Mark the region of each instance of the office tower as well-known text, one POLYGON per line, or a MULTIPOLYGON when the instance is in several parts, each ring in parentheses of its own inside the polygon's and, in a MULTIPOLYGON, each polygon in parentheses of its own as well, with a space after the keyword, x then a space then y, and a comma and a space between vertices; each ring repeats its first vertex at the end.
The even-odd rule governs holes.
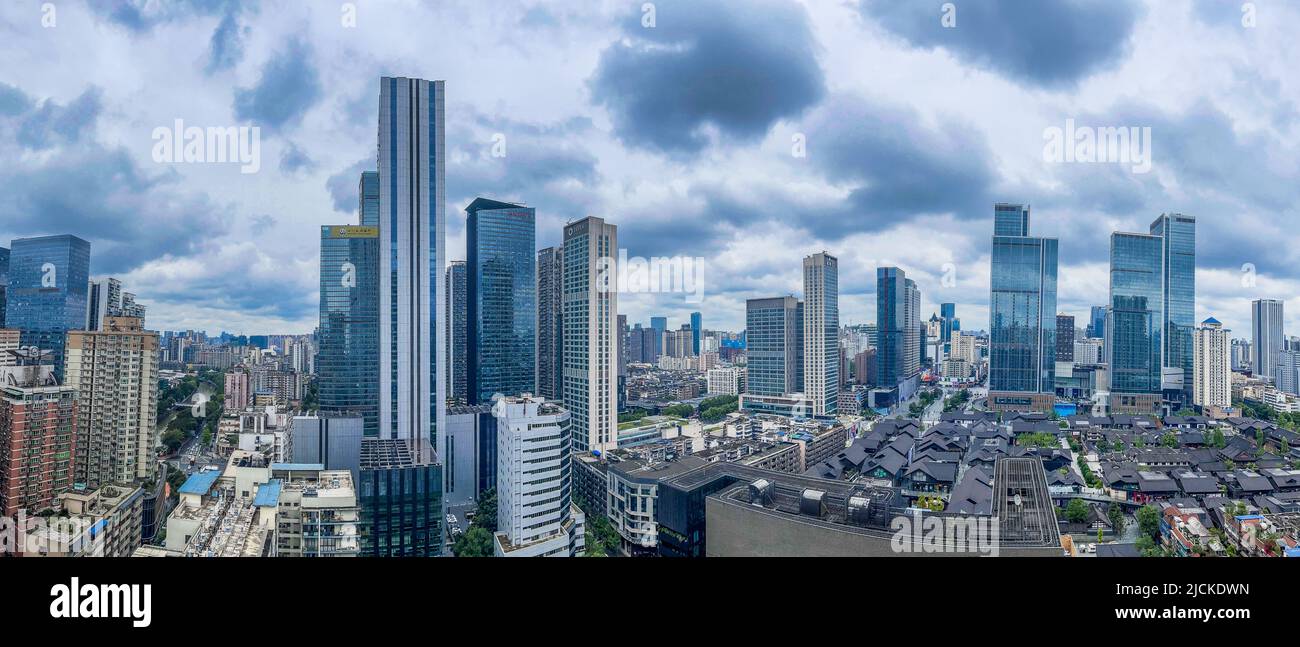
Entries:
POLYGON ((1151 223, 1149 233, 1162 238, 1162 276, 1161 365, 1164 372, 1162 388, 1178 392, 1176 399, 1183 403, 1190 402, 1193 379, 1192 337, 1195 326, 1195 246, 1196 218, 1181 214, 1162 214, 1151 223))
POLYGON ((588 217, 565 226, 564 234, 564 344, 563 401, 571 416, 574 450, 581 453, 614 449, 617 444, 617 300, 616 271, 617 227, 597 217, 588 217))
POLYGON ((1073 345, 1073 361, 1075 365, 1084 366, 1098 365, 1103 362, 1104 356, 1101 340, 1093 338, 1083 338, 1081 339, 1076 339, 1073 345))
POLYGON ((1092 306, 1090 312, 1090 322, 1086 329, 1086 336, 1090 338, 1105 338, 1106 306, 1092 306))
POLYGON ((360 225, 370 227, 380 227, 380 186, 379 173, 375 171, 364 171, 361 175, 358 188, 358 212, 360 225))
POLYGON ((10 261, 10 250, 6 248, 0 247, 0 328, 5 328, 5 313, 7 297, 9 267, 10 261))
POLYGON ((814 415, 834 415, 837 410, 839 383, 839 359, 838 260, 824 251, 803 258, 804 292, 803 328, 804 334, 804 392, 812 401, 814 415))
POLYGON ((1277 389, 1292 395, 1300 395, 1300 351, 1290 350, 1279 350, 1277 362, 1275 366, 1275 381, 1277 389))
POLYGON ((1282 301, 1271 299, 1259 299, 1252 301, 1252 327, 1251 354, 1252 374, 1257 377, 1274 378, 1274 367, 1278 353, 1283 347, 1283 325, 1284 307, 1282 301))
MULTIPOLYGON (((446 382, 441 366, 445 363, 444 301, 440 298, 445 258, 445 183, 444 82, 407 78, 381 78, 378 149, 380 266, 380 438, 405 439, 421 444, 432 440, 445 414, 446 382)), ((413 455, 420 459, 430 455, 414 446, 413 455)))
POLYGON ((520 205, 477 197, 466 209, 467 221, 467 390, 469 404, 490 404, 495 394, 514 395, 533 392, 535 388, 537 316, 535 257, 535 209, 520 205))
POLYGON ((497 421, 490 405, 457 405, 449 407, 447 418, 447 447, 445 455, 441 455, 444 477, 444 496, 447 507, 474 504, 483 492, 496 487, 497 453, 497 421))
POLYGON ((651 361, 657 361, 658 356, 665 353, 665 335, 667 331, 667 317, 651 317, 650 322, 650 327, 655 331, 654 336, 654 359, 651 361))
POLYGON ((630 352, 630 338, 626 314, 617 316, 618 343, 618 367, 617 371, 618 381, 618 411, 621 413, 626 410, 626 398, 627 368, 630 352))
POLYGON ((56 379, 62 380, 64 375, 64 347, 67 331, 84 328, 87 319, 90 252, 90 243, 70 234, 13 240, 11 248, 6 310, 6 327, 22 330, 22 345, 51 351, 56 379))
POLYGON ((318 464, 329 470, 346 470, 350 472, 355 483, 360 476, 360 454, 362 441, 365 436, 364 418, 354 415, 309 415, 293 416, 290 425, 290 431, 292 462, 300 464, 318 464))
POLYGON ((877 352, 875 348, 869 348, 856 354, 853 359, 854 383, 862 385, 874 385, 877 379, 876 374, 876 354, 877 352))
POLYGON ((746 394, 764 396, 779 396, 801 392, 803 321, 799 301, 792 296, 771 298, 751 299, 746 301, 747 371, 746 394))
POLYGON ((157 418, 159 337, 157 333, 143 330, 140 319, 131 317, 108 317, 102 331, 73 331, 68 334, 66 350, 66 385, 77 389, 80 404, 77 441, 76 481, 93 488, 108 484, 130 482, 137 479, 151 481, 158 474, 155 449, 158 444, 156 425, 157 418))
POLYGON ((899 391, 896 401, 906 400, 915 389, 917 377, 920 371, 919 351, 920 341, 919 291, 913 281, 907 278, 904 270, 896 267, 879 267, 877 271, 877 334, 876 345, 877 387, 899 391))
POLYGON ((1030 209, 1027 205, 999 203, 994 205, 994 236, 1029 237, 1029 227, 1030 209))
POLYGON ((563 369, 563 278, 563 247, 546 247, 537 253, 537 371, 536 382, 538 395, 549 400, 561 400, 563 387, 562 373, 563 369))
POLYGON ((1233 371, 1246 371, 1251 365, 1251 361, 1252 354, 1251 343, 1245 339, 1232 339, 1231 344, 1231 359, 1233 371))
POLYGON ((25 350, 9 352, 14 364, 0 367, 0 515, 13 519, 21 509, 32 515, 55 506, 58 495, 72 487, 75 479, 74 467, 78 449, 78 404, 76 387, 58 384, 54 376, 50 354, 25 350))
POLYGON ((1159 403, 1162 387, 1161 345, 1163 313, 1163 238, 1158 236, 1115 232, 1111 238, 1110 304, 1105 344, 1109 365, 1112 397, 1111 410, 1119 412, 1148 413, 1159 403))
MULTIPOLYGON (((323 415, 356 415, 363 418, 365 436, 377 436, 380 432, 380 367, 379 228, 372 226, 340 226, 321 226, 319 285, 319 344, 317 359, 319 409, 323 415)), ((248 400, 246 395, 234 403, 245 407, 248 400)))
POLYGON ((1056 319, 1056 362, 1074 362, 1075 319, 1072 315, 1057 314, 1056 319))
POLYGON ((543 399, 524 396, 502 398, 493 404, 493 414, 497 420, 497 531, 494 537, 494 554, 501 557, 551 556, 558 557, 581 556, 584 550, 585 516, 571 501, 571 476, 569 412, 543 399))
POLYGON ((1196 330, 1194 336, 1194 360, 1193 403, 1202 407, 1212 407, 1227 408, 1231 406, 1231 370, 1229 352, 1229 330, 1223 328, 1221 323, 1213 318, 1207 318, 1196 330))
POLYGON ((98 281, 91 281, 88 287, 88 303, 86 323, 84 329, 90 331, 103 330, 105 323, 105 319, 110 316, 122 316, 122 289, 121 282, 113 278, 106 278, 98 281))
POLYGON ((632 326, 627 332, 627 352, 626 363, 640 363, 644 362, 643 348, 647 338, 647 329, 642 328, 641 324, 637 323, 632 326))
MULTIPOLYGON (((251 405, 251 391, 249 373, 240 366, 225 373, 224 378, 224 398, 223 407, 226 412, 238 412, 251 405)), ((322 372, 320 380, 331 379, 327 377, 328 373, 322 372)), ((377 382, 377 371, 373 378, 377 382)))
POLYGON ((465 261, 450 261, 446 271, 445 297, 447 302, 445 307, 446 315, 447 371, 448 403, 465 404, 469 401, 468 380, 468 292, 468 273, 465 261))
POLYGON ((690 326, 693 333, 693 338, 692 355, 699 356, 701 352, 701 341, 703 333, 702 322, 702 312, 692 312, 690 316, 690 326))
POLYGON ((360 480, 357 489, 359 520, 358 529, 361 557, 437 557, 443 553, 442 469, 433 453, 433 448, 426 440, 418 438, 405 439, 362 438, 359 465, 360 480))
POLYGON ((944 355, 950 353, 951 349, 951 338, 956 320, 954 303, 943 303, 940 307, 941 328, 940 341, 944 355))
POLYGON ((996 410, 1026 410, 1051 411, 1055 402, 1056 325, 1058 242, 1055 238, 1029 237, 1029 208, 1018 205, 997 204, 995 208, 995 231, 992 241, 991 269, 989 405, 996 410))

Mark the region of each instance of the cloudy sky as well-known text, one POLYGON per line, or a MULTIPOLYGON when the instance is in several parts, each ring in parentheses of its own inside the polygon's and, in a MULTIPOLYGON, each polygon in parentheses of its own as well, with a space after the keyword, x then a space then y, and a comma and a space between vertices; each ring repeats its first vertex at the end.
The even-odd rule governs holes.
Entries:
POLYGON ((317 323, 318 225, 355 223, 357 174, 374 165, 380 75, 447 80, 447 247, 451 258, 464 258, 464 206, 479 195, 526 202, 538 209, 538 247, 557 244, 566 221, 594 214, 619 225, 619 242, 631 255, 704 257, 704 302, 696 306, 680 294, 624 295, 619 307, 634 323, 662 313, 674 328, 696 308, 709 328, 741 330, 746 298, 801 292, 801 257, 824 249, 840 258, 841 322, 873 322, 875 266, 897 264, 920 283, 924 316, 953 300, 966 329, 986 328, 992 203, 1002 201, 1032 204, 1032 234, 1060 238, 1060 310, 1081 317, 1107 297, 1109 233, 1142 230, 1163 211, 1198 217, 1197 310, 1248 337, 1251 298, 1287 299, 1288 333, 1300 333, 1300 129, 1297 125, 1300 4, 1274 0, 1125 0, 1017 1, 935 0, 555 0, 393 0, 236 2, 232 0, 8 0, 0 12, 0 239, 70 232, 92 241, 92 274, 118 276, 150 306, 150 328, 267 333, 309 332, 317 323), (152 132, 179 119, 193 126, 258 126, 261 134, 261 169, 246 175, 237 164, 178 164, 154 161, 152 132), (1151 172, 1134 174, 1131 164, 1045 162, 1045 133, 1070 119, 1080 126, 1150 128, 1151 172), (503 135, 505 156, 492 154, 503 135))

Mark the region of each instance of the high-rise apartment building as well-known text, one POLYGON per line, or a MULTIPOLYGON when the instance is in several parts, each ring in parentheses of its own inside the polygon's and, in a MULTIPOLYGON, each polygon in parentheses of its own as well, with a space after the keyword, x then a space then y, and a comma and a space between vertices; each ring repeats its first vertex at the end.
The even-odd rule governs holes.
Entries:
POLYGON ((1027 410, 1050 411, 1055 402, 1056 325, 1058 246, 1056 238, 1029 237, 1029 207, 1016 204, 997 204, 995 208, 995 229, 992 241, 991 269, 989 406, 996 410, 1027 410))
POLYGON ((560 400, 562 396, 563 344, 563 247, 546 247, 537 253, 537 364, 536 387, 538 395, 549 400, 560 400))
POLYGON ((1275 372, 1275 383, 1278 390, 1293 395, 1300 395, 1300 351, 1286 349, 1279 351, 1275 372))
POLYGON ((535 255, 535 209, 521 205, 497 201, 479 197, 466 208, 467 263, 467 391, 469 404, 490 404, 495 394, 516 395, 535 391, 537 311, 535 255))
POLYGON ((66 385, 77 389, 79 403, 76 481, 93 488, 112 483, 125 483, 137 480, 152 481, 158 472, 155 449, 158 444, 156 425, 157 418, 159 337, 156 332, 142 330, 142 320, 132 317, 108 317, 102 331, 73 331, 68 334, 66 349, 66 385))
POLYGON ((0 516, 14 518, 21 509, 33 514, 55 507, 59 494, 70 489, 75 481, 75 464, 78 448, 78 409, 76 388, 58 383, 47 355, 32 354, 26 351, 14 351, 16 365, 0 366, 0 516))
MULTIPOLYGON (((236 367, 224 374, 224 396, 223 409, 227 412, 238 412, 251 405, 251 387, 249 373, 242 367, 236 367)), ((325 374, 321 374, 323 380, 325 374)))
POLYGON ((1194 366, 1193 395, 1192 402, 1198 406, 1226 408, 1232 404, 1229 330, 1225 329, 1219 321, 1213 318, 1207 318, 1195 331, 1193 349, 1194 366))
POLYGON ((445 291, 446 301, 446 341, 448 345, 446 366, 448 371, 447 382, 450 403, 461 404, 467 403, 469 398, 468 385, 468 310, 467 306, 468 290, 468 272, 464 261, 451 261, 447 266, 445 291))
POLYGON ((1251 354, 1252 374, 1257 377, 1275 378, 1274 369, 1279 351, 1283 349, 1283 324, 1284 308, 1282 300, 1268 299, 1252 300, 1252 327, 1251 354))
POLYGON ((526 394, 499 398, 492 406, 497 422, 497 532, 494 537, 494 553, 503 557, 544 556, 568 557, 583 555, 585 516, 571 501, 571 445, 569 413, 559 406, 526 394))
POLYGON ((822 252, 805 257, 803 262, 804 288, 803 328, 804 334, 804 393, 813 402, 813 415, 834 415, 837 410, 840 366, 838 335, 839 325, 838 292, 838 262, 835 256, 822 252))
MULTIPOLYGON (((445 258, 445 185, 444 82, 400 77, 383 77, 380 90, 378 149, 380 276, 380 438, 403 439, 419 444, 431 442, 445 414, 446 388, 445 371, 444 302, 441 296, 445 258)), ((427 455, 416 448, 415 456, 427 455)))
POLYGON ((90 243, 76 236, 58 235, 13 240, 11 247, 6 308, 6 327, 22 330, 22 345, 51 351, 56 379, 63 379, 63 357, 67 331, 85 328, 87 319, 90 254, 90 243))
MULTIPOLYGON (((319 345, 316 362, 320 411, 326 415, 356 415, 363 417, 365 436, 378 436, 380 427, 379 321, 379 228, 374 226, 322 226, 320 244, 319 301, 319 345)), ((239 401, 248 402, 245 394, 239 401)))
POLYGON ((96 281, 91 281, 88 287, 88 298, 87 319, 84 330, 93 331, 103 329, 107 316, 122 316, 122 289, 121 282, 113 278, 106 278, 96 281))
POLYGON ((617 227, 597 217, 589 217, 567 225, 564 231, 564 260, 563 401, 571 416, 574 449, 579 452, 604 451, 617 446, 617 312, 618 308, 616 279, 617 227))

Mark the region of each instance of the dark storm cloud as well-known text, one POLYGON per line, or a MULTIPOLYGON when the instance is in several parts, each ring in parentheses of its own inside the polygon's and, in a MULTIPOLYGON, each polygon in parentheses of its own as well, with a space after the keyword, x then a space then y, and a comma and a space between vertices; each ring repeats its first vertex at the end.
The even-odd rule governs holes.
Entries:
POLYGON ((980 130, 969 125, 943 119, 935 130, 923 125, 919 115, 908 109, 881 105, 860 97, 841 95, 830 98, 807 122, 807 159, 832 183, 851 190, 843 208, 825 213, 810 213, 803 224, 823 236, 837 236, 859 231, 884 229, 919 215, 951 213, 959 218, 981 217, 990 201, 990 188, 995 180, 995 158, 980 130))
POLYGON ((632 11, 622 25, 623 38, 605 49, 589 85, 594 101, 610 110, 615 134, 628 145, 671 153, 695 153, 709 144, 708 128, 716 129, 722 140, 754 141, 762 138, 774 121, 794 117, 819 101, 825 92, 823 74, 815 57, 816 44, 803 8, 784 0, 762 0, 746 3, 732 3, 719 0, 669 1, 655 2, 654 28, 643 27, 643 12, 632 11))
POLYGON ((88 129, 93 128, 94 123, 102 109, 101 90, 92 86, 67 105, 61 105, 50 99, 43 101, 38 108, 25 116, 18 125, 16 136, 18 143, 30 150, 43 150, 57 145, 77 142, 88 129))
POLYGON ((1070 86, 1109 65, 1117 63, 1125 54, 1139 11, 1135 3, 1124 0, 1065 0, 1050 2, 1031 0, 983 0, 976 2, 955 2, 955 27, 947 28, 941 22, 945 0, 864 0, 861 6, 864 15, 915 46, 925 48, 944 48, 960 60, 1029 85, 1052 87, 1070 86))
POLYGON ((301 38, 293 38, 263 66, 259 80, 253 88, 238 88, 235 92, 234 110, 237 119, 251 121, 256 125, 273 129, 290 128, 300 123, 305 113, 315 105, 323 93, 314 56, 310 47, 301 38))
POLYGON ((174 186, 175 174, 165 172, 152 176, 134 162, 123 148, 106 148, 92 138, 101 107, 99 90, 91 87, 65 106, 50 98, 26 113, 2 119, 0 133, 14 127, 14 142, 0 140, 0 154, 17 157, 19 147, 41 150, 43 155, 26 163, 6 166, 0 177, 0 191, 8 198, 0 203, 0 226, 12 236, 74 233, 94 241, 94 271, 124 272, 163 255, 184 256, 196 249, 205 236, 224 230, 219 210, 202 194, 195 196, 179 193, 174 186))

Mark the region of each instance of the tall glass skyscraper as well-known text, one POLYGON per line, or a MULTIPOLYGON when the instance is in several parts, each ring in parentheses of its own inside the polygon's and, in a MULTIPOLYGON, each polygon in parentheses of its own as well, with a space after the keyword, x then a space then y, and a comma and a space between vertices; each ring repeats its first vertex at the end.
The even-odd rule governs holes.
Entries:
POLYGON ((1090 313, 1090 322, 1086 331, 1089 338, 1104 338, 1105 334, 1106 306, 1092 306, 1090 313))
POLYGON ((563 340, 563 249, 559 247, 548 247, 539 251, 537 261, 537 302, 538 306, 537 325, 537 373, 536 382, 537 394, 550 400, 560 400, 562 396, 563 340))
POLYGON ((537 314, 535 251, 535 209, 525 206, 477 197, 467 208, 467 300, 467 391, 470 404, 490 404, 495 394, 515 397, 535 391, 537 314))
POLYGON ((995 231, 992 241, 991 269, 989 401, 991 408, 1002 410, 1051 410, 1055 400, 1055 352, 1058 255, 1058 241, 1053 238, 1029 237, 1029 207, 1020 205, 998 204, 995 208, 995 231))
POLYGON ((419 444, 428 443, 445 422, 446 373, 438 368, 445 363, 444 301, 441 297, 445 259, 445 177, 444 82, 400 77, 382 77, 380 91, 378 153, 380 261, 380 438, 403 439, 419 444))
POLYGON ((951 339, 956 321, 954 303, 942 303, 940 307, 941 329, 941 335, 940 340, 944 354, 951 353, 951 339))
POLYGON ((802 349, 802 313, 798 300, 792 296, 771 298, 749 299, 746 304, 746 393, 753 395, 780 396, 804 391, 801 381, 802 349))
POLYGON ((0 328, 5 328, 5 312, 7 296, 8 278, 10 255, 10 250, 6 248, 0 247, 0 328))
MULTIPOLYGON (((1107 352, 1113 398, 1120 394, 1161 394, 1161 356, 1164 314, 1163 273, 1163 237, 1151 235, 1115 232, 1111 235, 1110 312, 1105 327, 1107 352)), ((1155 403, 1149 397, 1137 403, 1142 410, 1155 403)))
POLYGON ((1275 367, 1278 361, 1278 353, 1284 348, 1283 325, 1284 306, 1282 301, 1271 299, 1260 299, 1252 301, 1252 336, 1250 348, 1253 375, 1257 377, 1275 378, 1275 367))
POLYGON ((377 171, 364 171, 360 177, 358 192, 358 210, 361 226, 379 227, 380 209, 380 192, 379 175, 377 171))
POLYGON ((1184 404, 1190 404, 1193 389, 1194 371, 1193 341, 1195 326, 1195 252, 1196 218, 1180 214, 1163 214, 1150 224, 1150 234, 1161 237, 1163 262, 1162 273, 1163 290, 1162 303, 1162 367, 1173 370, 1174 376, 1181 372, 1181 382, 1175 378, 1174 382, 1181 394, 1178 399, 1184 404))
POLYGON ((52 351, 55 362, 55 373, 60 381, 64 376, 64 349, 67 331, 81 329, 86 325, 89 297, 90 243, 73 235, 58 235, 14 240, 10 251, 5 326, 21 330, 21 344, 52 351))
POLYGON ((692 312, 690 316, 690 323, 692 331, 692 354, 698 357, 701 352, 701 342, 703 330, 702 327, 702 313, 698 312, 692 312))
MULTIPOLYGON (((920 372, 920 341, 921 325, 919 307, 920 303, 919 290, 913 280, 906 277, 905 271, 896 267, 878 267, 877 272, 877 319, 876 342, 877 381, 880 387, 892 389, 909 384, 920 372)), ((905 386, 899 394, 900 400, 910 397, 911 386, 905 386)))
POLYGON ((665 341, 665 334, 667 330, 667 317, 650 317, 650 326, 654 333, 654 353, 656 361, 658 356, 665 353, 664 343, 665 341))
POLYGON ((372 226, 322 226, 320 249, 320 299, 319 346, 316 366, 318 375, 320 410, 325 415, 360 415, 363 419, 363 434, 368 437, 379 436, 379 283, 377 274, 379 266, 379 229, 372 226))
POLYGON ((449 402, 463 405, 468 403, 469 398, 467 386, 468 356, 468 309, 467 305, 468 285, 466 263, 462 261, 451 261, 447 267, 445 291, 446 307, 446 341, 448 345, 446 366, 448 367, 447 385, 449 402))

